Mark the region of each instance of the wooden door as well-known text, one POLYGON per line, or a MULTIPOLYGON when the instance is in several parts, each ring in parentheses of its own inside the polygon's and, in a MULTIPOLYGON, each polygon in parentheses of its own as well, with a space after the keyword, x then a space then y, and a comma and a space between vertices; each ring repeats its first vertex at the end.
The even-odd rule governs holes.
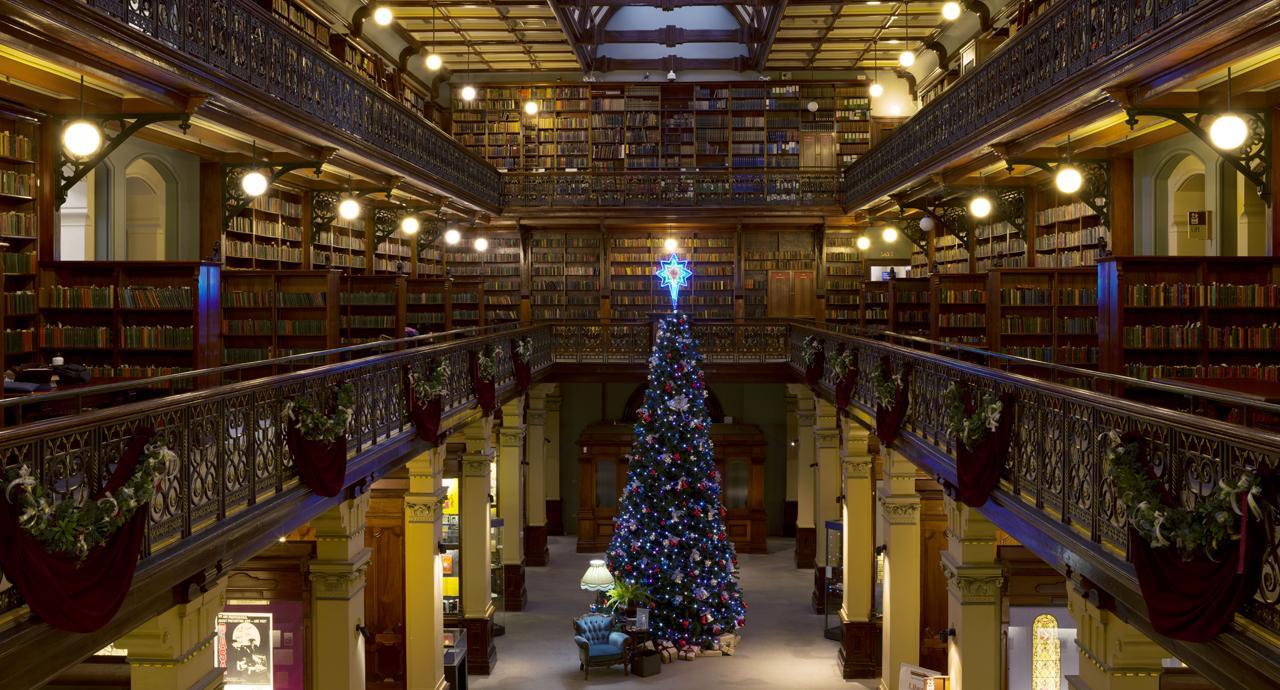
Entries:
POLYGON ((797 270, 792 272, 792 300, 790 316, 800 318, 813 318, 815 314, 816 277, 814 271, 808 270, 797 270))

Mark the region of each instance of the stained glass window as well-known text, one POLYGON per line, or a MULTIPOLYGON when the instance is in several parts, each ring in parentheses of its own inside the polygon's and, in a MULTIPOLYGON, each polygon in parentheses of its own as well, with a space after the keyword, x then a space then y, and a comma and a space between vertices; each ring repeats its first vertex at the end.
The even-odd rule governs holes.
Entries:
POLYGON ((1032 658, 1032 690, 1059 690, 1061 686, 1061 649, 1056 618, 1051 615, 1043 614, 1036 617, 1033 623, 1032 658))

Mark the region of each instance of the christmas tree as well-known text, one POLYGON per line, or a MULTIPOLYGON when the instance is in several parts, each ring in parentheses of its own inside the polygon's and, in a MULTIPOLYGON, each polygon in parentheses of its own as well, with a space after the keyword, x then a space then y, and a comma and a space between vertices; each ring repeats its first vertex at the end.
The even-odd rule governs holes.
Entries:
POLYGON ((608 565, 616 580, 644 586, 653 599, 650 623, 653 636, 684 646, 712 647, 714 640, 743 626, 746 606, 734 574, 737 556, 724 528, 720 480, 714 464, 701 361, 685 314, 663 317, 649 362, 648 388, 638 416, 626 483, 607 556, 608 565))

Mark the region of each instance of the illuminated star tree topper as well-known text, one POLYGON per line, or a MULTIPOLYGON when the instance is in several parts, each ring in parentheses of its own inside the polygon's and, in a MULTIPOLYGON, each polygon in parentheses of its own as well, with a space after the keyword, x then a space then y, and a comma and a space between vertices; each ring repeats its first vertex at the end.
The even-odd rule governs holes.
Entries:
POLYGON ((676 311, 679 291, 688 284, 689 278, 694 274, 688 267, 688 261, 679 259, 677 255, 673 253, 665 262, 660 263, 656 275, 660 277, 662 286, 668 289, 671 296, 673 311, 676 311))

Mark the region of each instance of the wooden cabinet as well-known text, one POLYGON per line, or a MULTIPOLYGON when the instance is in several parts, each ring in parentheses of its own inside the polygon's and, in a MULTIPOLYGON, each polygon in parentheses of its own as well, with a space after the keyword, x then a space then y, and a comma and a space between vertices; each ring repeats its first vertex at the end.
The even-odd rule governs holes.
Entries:
MULTIPOLYGON (((724 527, 740 553, 766 553, 766 522, 763 502, 764 490, 764 466, 766 441, 760 429, 754 425, 732 424, 714 424, 711 431, 715 463, 721 482, 721 497, 727 511, 724 527)), ((591 553, 605 550, 612 536, 614 521, 627 479, 628 461, 633 441, 633 425, 620 423, 601 423, 590 426, 580 435, 578 537, 577 552, 591 553)))
POLYGON ((815 272, 811 270, 769 271, 767 302, 767 317, 772 318, 812 318, 816 315, 814 307, 816 284, 815 272))

